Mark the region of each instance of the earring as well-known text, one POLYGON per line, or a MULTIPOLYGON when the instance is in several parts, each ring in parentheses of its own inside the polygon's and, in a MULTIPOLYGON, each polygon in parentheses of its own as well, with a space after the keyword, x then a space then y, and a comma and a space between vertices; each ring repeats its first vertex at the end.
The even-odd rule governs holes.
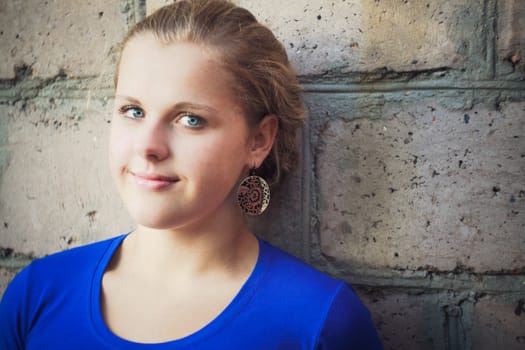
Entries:
POLYGON ((243 179, 238 188, 237 195, 237 202, 246 215, 256 216, 262 214, 268 206, 270 199, 270 189, 268 183, 261 177, 256 175, 254 166, 250 171, 250 175, 243 179))

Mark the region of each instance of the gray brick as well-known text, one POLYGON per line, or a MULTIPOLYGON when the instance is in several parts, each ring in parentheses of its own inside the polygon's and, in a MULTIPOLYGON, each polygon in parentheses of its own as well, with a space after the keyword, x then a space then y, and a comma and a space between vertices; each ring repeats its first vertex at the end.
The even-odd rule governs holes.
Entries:
POLYGON ((385 349, 404 349, 413 350, 446 349, 443 322, 443 312, 439 300, 440 296, 435 294, 415 295, 403 292, 378 291, 370 294, 362 294, 362 299, 369 309, 372 315, 385 349))
POLYGON ((522 303, 525 303, 525 295, 519 294, 487 298, 475 304, 474 311, 474 331, 472 337, 472 349, 488 350, 497 349, 503 349, 516 350, 525 348, 525 310, 522 303))
POLYGON ((282 1, 275 0, 262 2, 248 0, 238 2, 249 9, 263 22, 267 23, 284 43, 292 60, 301 75, 316 75, 336 71, 342 74, 350 72, 367 72, 384 69, 398 71, 425 70, 441 67, 461 68, 466 66, 472 53, 473 38, 471 26, 476 24, 482 15, 480 1, 434 2, 414 2, 362 1, 326 2, 300 1, 288 2, 284 7, 282 1))
POLYGON ((497 25, 497 41, 496 39, 497 54, 500 66, 500 73, 517 73, 516 76, 522 79, 525 78, 525 35, 523 34, 525 29, 525 2, 518 0, 497 1, 497 10, 498 14, 497 25))
POLYGON ((525 121, 522 117, 525 104, 515 103, 503 106, 502 112, 478 109, 462 112, 445 110, 428 100, 416 105, 385 109, 385 118, 376 120, 358 119, 350 121, 336 119, 330 120, 320 134, 320 148, 317 155, 317 176, 319 180, 321 249, 323 254, 356 265, 410 269, 427 269, 473 271, 477 272, 522 270, 525 263, 523 254, 525 243, 520 234, 525 226, 525 213, 520 209, 525 202, 525 160, 523 156, 525 121))
POLYGON ((29 0, 25 1, 4 1, 0 6, 0 48, 3 58, 0 67, 0 78, 13 78, 15 74, 15 67, 30 66, 34 76, 47 78, 59 75, 77 76, 112 75, 116 45, 122 38, 127 29, 127 15, 119 0, 65 1, 50 1, 29 0))
POLYGON ((2 221, 0 228, 1 245, 20 253, 39 256, 120 233, 132 227, 111 179, 107 163, 107 137, 109 129, 110 105, 102 100, 81 100, 37 99, 27 102, 21 101, 13 105, 1 105, 4 135, 0 148, 0 155, 3 160, 0 193, 0 217, 2 221))
POLYGON ((2 268, 0 268, 0 299, 3 294, 7 286, 10 282, 16 273, 16 272, 13 271, 8 269, 2 268))

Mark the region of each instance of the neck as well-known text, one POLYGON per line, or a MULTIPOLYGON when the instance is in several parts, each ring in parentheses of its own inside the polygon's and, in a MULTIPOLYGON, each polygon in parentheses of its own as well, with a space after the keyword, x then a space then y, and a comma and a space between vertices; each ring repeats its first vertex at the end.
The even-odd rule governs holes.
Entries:
POLYGON ((164 277, 168 273, 172 276, 179 276, 183 278, 190 276, 196 276, 223 271, 244 273, 247 267, 251 269, 255 263, 258 253, 258 244, 256 238, 247 228, 242 216, 234 217, 227 217, 219 222, 215 222, 211 225, 173 229, 156 229, 140 226, 123 242, 121 257, 128 266, 134 266, 135 271, 142 271, 149 274, 157 274, 164 277))

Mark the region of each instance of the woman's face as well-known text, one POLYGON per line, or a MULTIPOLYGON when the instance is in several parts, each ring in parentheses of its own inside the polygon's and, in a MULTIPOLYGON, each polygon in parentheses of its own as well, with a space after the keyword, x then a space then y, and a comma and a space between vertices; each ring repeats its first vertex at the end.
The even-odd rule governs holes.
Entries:
POLYGON ((111 171, 120 193, 130 213, 139 225, 161 229, 179 229, 203 223, 236 208, 232 193, 241 176, 253 161, 250 157, 250 145, 251 133, 237 98, 232 94, 233 78, 216 62, 216 57, 202 46, 189 43, 180 43, 164 46, 149 34, 140 34, 128 42, 122 54, 118 75, 109 149, 111 171))

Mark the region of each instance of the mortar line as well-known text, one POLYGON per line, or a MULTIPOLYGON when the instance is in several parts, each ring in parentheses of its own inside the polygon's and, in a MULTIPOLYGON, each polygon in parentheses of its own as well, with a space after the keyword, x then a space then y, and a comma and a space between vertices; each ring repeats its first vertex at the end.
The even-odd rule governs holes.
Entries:
POLYGON ((441 90, 481 90, 504 91, 508 90, 515 91, 525 91, 525 82, 515 81, 477 81, 473 82, 463 81, 447 81, 443 82, 423 81, 417 82, 399 82, 377 83, 333 84, 314 84, 306 83, 302 84, 306 93, 363 93, 386 92, 393 92, 417 90, 419 91, 424 90, 432 91, 441 90))
POLYGON ((488 68, 489 77, 493 79, 496 75, 496 41, 497 19, 497 0, 485 0, 485 13, 487 24, 488 29, 486 37, 486 60, 488 68))
MULTIPOLYGON (((304 83, 302 85, 305 93, 337 94, 346 93, 376 93, 418 91, 457 91, 474 90, 497 91, 525 91, 525 82, 521 81, 413 81, 411 82, 391 82, 369 83, 324 84, 304 83)), ((89 90, 92 94, 91 99, 105 99, 113 97, 113 88, 102 86, 98 89, 93 89, 93 85, 89 85, 91 89, 71 86, 76 84, 84 86, 95 78, 90 77, 86 79, 55 81, 46 84, 45 80, 35 79, 30 79, 17 83, 6 81, 0 81, 0 99, 11 100, 58 97, 65 99, 85 99, 89 90), (61 85, 65 85, 64 89, 58 89, 61 85), (56 93, 57 89, 61 92, 56 93)))
POLYGON ((466 274, 447 276, 450 274, 444 273, 438 275, 430 274, 425 277, 416 278, 393 276, 383 277, 346 274, 335 274, 336 278, 347 280, 353 285, 358 286, 378 288, 401 289, 410 289, 414 290, 421 289, 436 291, 450 290, 457 291, 474 291, 478 293, 496 294, 500 293, 517 294, 521 294, 525 293, 525 279, 520 276, 510 275, 472 275, 466 274), (504 285, 501 283, 501 279, 506 279, 513 280, 504 285))
POLYGON ((146 0, 136 0, 134 1, 135 19, 136 23, 137 23, 144 19, 146 16, 147 9, 146 0))

